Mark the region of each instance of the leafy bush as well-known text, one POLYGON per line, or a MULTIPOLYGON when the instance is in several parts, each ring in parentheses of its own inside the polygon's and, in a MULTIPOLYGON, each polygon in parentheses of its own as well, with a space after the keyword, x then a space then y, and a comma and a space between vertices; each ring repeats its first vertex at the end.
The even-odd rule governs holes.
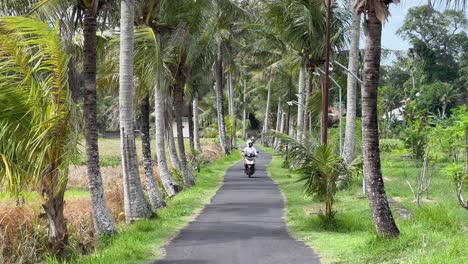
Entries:
POLYGON ((451 118, 445 121, 440 121, 430 135, 430 144, 432 145, 442 153, 442 156, 449 156, 451 164, 447 167, 445 172, 454 184, 457 191, 457 197, 460 204, 463 208, 468 209, 468 202, 463 197, 463 192, 468 191, 468 112, 466 106, 453 110, 453 114, 451 118))
POLYGON ((205 128, 201 134, 201 137, 206 138, 214 138, 218 137, 218 129, 216 128, 206 127, 208 128, 205 128))
POLYGON ((287 163, 296 171, 304 175, 299 181, 305 181, 304 190, 307 195, 316 197, 325 203, 325 217, 326 221, 331 221, 334 217, 333 205, 335 200, 335 195, 340 187, 345 187, 353 175, 359 174, 362 169, 360 159, 353 161, 350 165, 346 165, 338 153, 335 152, 331 145, 318 145, 313 142, 306 140, 302 143, 282 133, 274 133, 274 135, 281 139, 282 149, 285 150, 287 163), (286 152, 286 146, 289 146, 286 152))
POLYGON ((407 126, 405 130, 403 130, 402 135, 404 143, 407 148, 411 149, 413 157, 418 160, 423 158, 428 141, 429 125, 426 111, 422 110, 418 110, 414 102, 407 104, 404 113, 406 125, 407 126))

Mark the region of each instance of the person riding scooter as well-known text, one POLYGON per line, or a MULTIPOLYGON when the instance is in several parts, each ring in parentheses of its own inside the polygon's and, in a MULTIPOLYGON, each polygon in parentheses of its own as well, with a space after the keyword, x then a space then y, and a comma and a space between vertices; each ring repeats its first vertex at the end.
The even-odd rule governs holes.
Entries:
MULTIPOLYGON (((242 151, 245 158, 248 159, 253 159, 253 158, 258 156, 258 152, 257 151, 253 145, 253 141, 251 140, 250 139, 247 143, 247 147, 245 147, 243 151, 242 151)), ((248 165, 245 159, 244 160, 244 167, 245 171, 247 171, 248 165)), ((255 170, 255 165, 253 162, 252 169, 252 174, 254 174, 255 170)))

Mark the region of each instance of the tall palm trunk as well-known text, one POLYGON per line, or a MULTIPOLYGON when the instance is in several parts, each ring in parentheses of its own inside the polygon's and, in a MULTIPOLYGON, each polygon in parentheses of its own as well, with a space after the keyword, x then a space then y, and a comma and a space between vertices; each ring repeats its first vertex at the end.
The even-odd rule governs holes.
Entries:
POLYGON ((166 118, 166 128, 167 126, 166 133, 167 137, 169 154, 171 159, 171 163, 173 168, 181 172, 181 168, 180 161, 177 154, 177 150, 175 144, 173 125, 173 114, 172 114, 174 101, 172 97, 168 96, 166 104, 166 112, 165 110, 166 118))
POLYGON ((188 106, 188 111, 189 115, 188 117, 189 135, 189 144, 191 151, 195 149, 194 134, 194 130, 193 111, 193 100, 190 100, 190 102, 188 106))
POLYGON ((398 236, 399 232, 392 215, 385 192, 381 170, 379 144, 377 105, 377 89, 379 82, 379 77, 381 50, 381 41, 382 25, 376 16, 376 13, 372 5, 370 5, 365 26, 366 28, 366 45, 362 99, 362 131, 363 145, 364 167, 364 173, 367 184, 367 190, 374 222, 377 232, 383 237, 393 237, 398 236))
POLYGON ((194 137, 194 146, 196 151, 200 153, 202 153, 201 145, 200 142, 199 123, 199 118, 198 101, 199 101, 198 97, 198 93, 196 93, 193 99, 193 113, 194 125, 193 129, 194 137))
POLYGON ((134 130, 134 107, 133 103, 134 97, 133 55, 134 39, 134 0, 121 0, 121 16, 120 27, 121 31, 120 40, 120 67, 119 71, 120 79, 119 99, 120 125, 120 131, 122 154, 123 180, 124 186, 124 200, 125 214, 127 222, 131 222, 152 216, 152 211, 150 206, 144 195, 139 175, 135 141, 134 130))
MULTIPOLYGON (((285 133, 286 129, 287 114, 286 114, 283 110, 281 114, 280 126, 280 130, 279 130, 281 133, 285 133)), ((280 143, 280 139, 278 143, 279 145, 280 143)))
MULTIPOLYGON (((173 178, 168 168, 166 159, 165 142, 165 131, 167 127, 165 124, 164 101, 163 94, 160 86, 158 84, 155 88, 155 121, 156 143, 156 150, 158 167, 161 181, 164 188, 169 197, 173 196, 178 193, 181 189, 177 182, 173 178)), ((170 133, 173 133, 169 126, 170 133)))
POLYGON ((312 93, 312 87, 313 71, 315 69, 311 66, 307 66, 307 72, 306 70, 307 75, 306 80, 306 84, 304 105, 303 134, 304 138, 306 139, 308 138, 310 133, 309 132, 310 127, 309 122, 310 115, 309 108, 309 100, 312 93))
POLYGON ((237 119, 235 113, 234 91, 235 83, 233 77, 231 73, 229 73, 229 94, 228 98, 229 100, 228 104, 229 108, 229 114, 230 118, 233 118, 233 127, 231 137, 231 149, 233 148, 237 148, 236 129, 237 131, 237 119))
POLYGON ((289 136, 293 138, 297 138, 297 129, 296 131, 294 121, 291 117, 289 124, 289 136))
POLYGON ((305 73, 304 66, 301 64, 299 75, 298 94, 298 108, 297 121, 296 128, 297 132, 296 136, 297 140, 301 141, 302 143, 303 139, 303 131, 304 123, 303 125, 304 117, 304 79, 305 79, 304 75, 305 73))
POLYGON ((354 158, 355 141, 356 117, 356 92, 357 80, 353 77, 353 73, 356 77, 357 75, 359 63, 359 50, 360 28, 360 15, 354 10, 352 19, 351 38, 349 58, 348 68, 351 73, 348 73, 347 78, 347 102, 346 119, 345 136, 343 152, 343 158, 346 163, 350 163, 354 158))
POLYGON ((263 143, 265 146, 269 146, 269 145, 266 134, 268 132, 269 122, 270 109, 271 101, 272 85, 271 85, 273 77, 271 75, 267 86, 268 87, 267 104, 266 103, 265 117, 263 129, 263 134, 262 136, 264 140, 263 139, 263 143))
POLYGON ((223 83, 223 77, 222 54, 221 43, 218 44, 217 58, 215 61, 215 76, 216 84, 215 88, 216 98, 217 116, 218 122, 218 128, 220 143, 221 147, 226 154, 230 154, 230 150, 227 141, 226 128, 224 118, 224 106, 223 83))
POLYGON ((84 81, 85 85, 84 96, 84 131, 86 143, 87 171, 88 179, 88 183, 92 204, 94 228, 97 234, 110 233, 116 232, 116 228, 111 216, 105 200, 104 191, 99 161, 98 136, 96 93, 96 18, 94 8, 87 8, 85 12, 84 28, 83 32, 84 36, 84 81))
POLYGON ((150 129, 150 103, 149 94, 142 99, 141 104, 141 117, 142 121, 141 134, 142 145, 143 163, 144 168, 147 187, 149 196, 149 200, 151 204, 153 209, 164 207, 166 203, 159 190, 156 181, 154 173, 153 165, 153 160, 151 156, 150 129))
POLYGON ((188 165, 185 149, 183 130, 182 115, 182 111, 178 110, 184 108, 184 98, 183 100, 185 79, 182 79, 183 74, 182 74, 180 69, 177 74, 174 86, 175 106, 177 110, 175 113, 175 117, 177 129, 177 137, 179 153, 179 158, 182 171, 183 180, 185 186, 191 186, 195 184, 195 179, 188 165))
MULTIPOLYGON (((281 132, 281 128, 282 112, 282 98, 280 95, 277 110, 276 127, 276 131, 281 132)), ((279 139, 276 137, 275 137, 273 145, 274 148, 276 148, 278 147, 279 139)))
POLYGON ((245 140, 246 140, 247 135, 246 134, 246 120, 247 116, 246 109, 246 103, 247 85, 247 81, 246 77, 244 77, 243 86, 243 106, 242 123, 242 139, 245 140))

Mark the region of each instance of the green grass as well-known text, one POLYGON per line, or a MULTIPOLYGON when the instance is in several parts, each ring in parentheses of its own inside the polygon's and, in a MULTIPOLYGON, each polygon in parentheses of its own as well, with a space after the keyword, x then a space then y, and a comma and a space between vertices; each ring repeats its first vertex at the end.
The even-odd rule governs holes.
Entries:
MULTIPOLYGON (((415 170, 412 165, 408 167, 406 163, 399 156, 404 151, 400 149, 389 153, 383 153, 382 158, 383 175, 388 179, 385 184, 388 197, 400 197, 402 206, 410 210, 414 217, 410 220, 404 220, 399 217, 397 212, 392 210, 401 234, 396 240, 383 240, 377 237, 373 224, 367 199, 361 193, 360 181, 356 180, 351 188, 337 194, 335 208, 337 212, 335 225, 331 226, 324 224, 318 216, 319 210, 324 208, 323 204, 303 195, 303 183, 297 181, 299 175, 290 172, 286 169, 282 168, 283 160, 280 156, 275 156, 268 170, 273 179, 278 183, 287 200, 287 222, 289 230, 294 237, 301 240, 318 251, 324 263, 468 263, 468 253, 466 249, 468 234, 468 212, 457 204, 454 188, 442 173, 435 174, 429 196, 431 202, 424 204, 421 209, 413 202, 414 198, 405 181, 404 170, 413 177, 415 170)), ((440 164, 440 172, 445 164, 440 164)))
POLYGON ((89 191, 85 189, 75 188, 68 188, 65 192, 65 201, 80 198, 89 198, 90 196, 89 191))
POLYGON ((218 189, 221 183, 226 169, 241 159, 240 153, 236 151, 231 155, 211 163, 202 169, 200 173, 196 175, 196 185, 184 191, 168 201, 167 207, 162 209, 157 212, 157 218, 153 219, 139 221, 131 225, 125 227, 125 230, 121 230, 119 234, 101 245, 94 254, 77 258, 72 262, 79 263, 147 263, 148 261, 155 260, 161 257, 160 248, 195 216, 207 204, 218 189))
MULTIPOLYGON (((100 167, 112 167, 119 166, 121 162, 120 138, 104 138, 100 137, 98 141, 99 146, 100 158, 100 167)), ((86 165, 87 163, 85 152, 85 142, 86 141, 82 140, 79 145, 79 154, 73 162, 74 165, 86 165)), ((136 141, 136 146, 137 156, 140 162, 142 162, 141 138, 137 136, 136 141)), ((202 144, 205 143, 211 143, 220 141, 216 138, 201 138, 200 140, 202 144)), ((185 144, 186 152, 190 151, 189 150, 189 139, 185 139, 185 144)), ((152 137, 151 141, 152 145, 152 150, 153 154, 156 153, 154 145, 154 140, 152 137)))

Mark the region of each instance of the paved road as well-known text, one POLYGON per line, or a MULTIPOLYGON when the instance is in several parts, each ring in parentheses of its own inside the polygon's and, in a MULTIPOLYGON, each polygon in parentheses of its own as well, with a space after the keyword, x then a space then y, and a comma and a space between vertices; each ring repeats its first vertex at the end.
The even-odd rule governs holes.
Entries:
POLYGON ((185 228, 181 232, 165 249, 166 255, 165 259, 154 262, 158 264, 271 264, 320 263, 319 256, 314 253, 304 243, 296 241, 288 235, 284 217, 284 209, 282 196, 277 186, 267 175, 266 168, 271 160, 271 155, 264 153, 260 153, 257 159, 256 174, 250 179, 242 173, 242 162, 233 165, 226 173, 223 185, 214 197, 211 202, 198 217, 185 228))

